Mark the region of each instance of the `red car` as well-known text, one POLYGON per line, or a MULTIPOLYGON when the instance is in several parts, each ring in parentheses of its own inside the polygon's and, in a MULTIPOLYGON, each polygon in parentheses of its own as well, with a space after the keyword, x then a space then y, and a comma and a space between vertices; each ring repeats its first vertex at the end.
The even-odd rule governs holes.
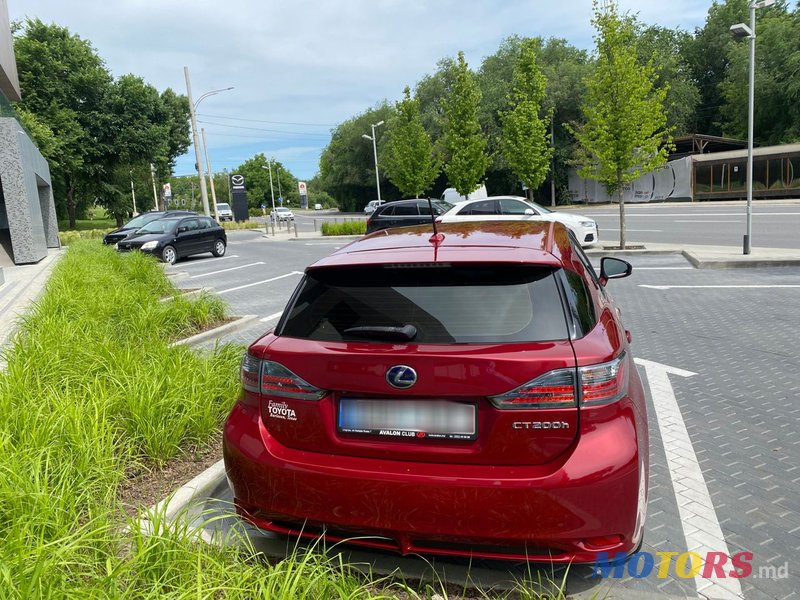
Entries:
POLYGON ((617 258, 604 258, 599 277, 573 236, 560 223, 482 222, 441 225, 435 236, 427 226, 380 231, 353 243, 308 267, 276 328, 251 345, 241 364, 242 392, 224 427, 224 459, 238 514, 261 529, 294 536, 317 537, 399 552, 555 562, 592 562, 598 552, 632 553, 641 543, 647 496, 648 438, 645 397, 629 348, 630 336, 605 288, 608 279, 630 275, 631 265, 617 258))

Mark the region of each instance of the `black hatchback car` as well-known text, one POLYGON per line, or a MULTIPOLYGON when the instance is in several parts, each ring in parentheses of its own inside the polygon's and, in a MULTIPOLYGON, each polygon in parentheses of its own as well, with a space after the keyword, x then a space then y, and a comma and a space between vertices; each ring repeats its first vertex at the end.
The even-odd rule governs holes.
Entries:
POLYGON ((167 263, 172 264, 180 258, 201 253, 210 252, 217 257, 225 255, 227 241, 226 232, 215 220, 204 216, 191 216, 187 217, 168 217, 152 221, 116 244, 118 251, 140 250, 152 254, 167 263))
POLYGON ((140 214, 125 224, 121 227, 110 232, 104 236, 103 243, 107 245, 112 245, 122 240, 135 231, 153 221, 169 216, 179 216, 196 215, 197 213, 192 211, 178 210, 172 210, 170 211, 152 211, 140 214))
MULTIPOLYGON (((384 229, 430 223, 432 218, 429 204, 427 199, 411 199, 388 202, 374 209, 367 221, 366 233, 370 233, 384 229)), ((431 204, 433 208, 434 216, 442 215, 454 206, 441 200, 432 200, 431 204)))

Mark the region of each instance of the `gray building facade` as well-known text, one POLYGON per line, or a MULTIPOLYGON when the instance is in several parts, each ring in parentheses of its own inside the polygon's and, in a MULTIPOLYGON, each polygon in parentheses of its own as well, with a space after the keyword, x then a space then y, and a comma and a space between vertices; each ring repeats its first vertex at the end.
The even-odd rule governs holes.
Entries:
POLYGON ((48 164, 16 117, 9 101, 21 100, 19 80, 10 32, 7 4, 6 0, 0 0, 0 263, 26 264, 37 262, 47 256, 48 248, 59 248, 58 229, 50 173, 48 164))

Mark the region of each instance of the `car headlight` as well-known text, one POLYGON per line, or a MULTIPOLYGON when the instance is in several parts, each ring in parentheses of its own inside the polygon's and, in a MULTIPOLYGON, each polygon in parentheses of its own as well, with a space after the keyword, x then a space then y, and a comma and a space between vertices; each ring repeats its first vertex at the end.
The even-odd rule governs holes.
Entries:
POLYGON ((151 250, 155 249, 158 245, 158 241, 149 241, 144 243, 141 247, 142 250, 151 250))
POLYGON ((119 243, 115 243, 113 247, 116 250, 120 249, 119 248, 119 243))
POLYGON ((584 227, 596 227, 596 223, 597 222, 589 220, 591 221, 580 221, 580 225, 584 227))

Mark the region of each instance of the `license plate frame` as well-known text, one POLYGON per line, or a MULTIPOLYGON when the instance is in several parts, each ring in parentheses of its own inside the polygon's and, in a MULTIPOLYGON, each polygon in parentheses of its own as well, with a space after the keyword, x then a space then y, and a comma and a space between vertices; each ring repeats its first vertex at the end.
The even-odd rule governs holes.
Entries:
POLYGON ((474 403, 466 403, 447 400, 345 398, 338 401, 336 418, 337 432, 341 434, 367 435, 377 438, 415 440, 433 439, 456 441, 473 441, 478 438, 477 407, 474 403))

